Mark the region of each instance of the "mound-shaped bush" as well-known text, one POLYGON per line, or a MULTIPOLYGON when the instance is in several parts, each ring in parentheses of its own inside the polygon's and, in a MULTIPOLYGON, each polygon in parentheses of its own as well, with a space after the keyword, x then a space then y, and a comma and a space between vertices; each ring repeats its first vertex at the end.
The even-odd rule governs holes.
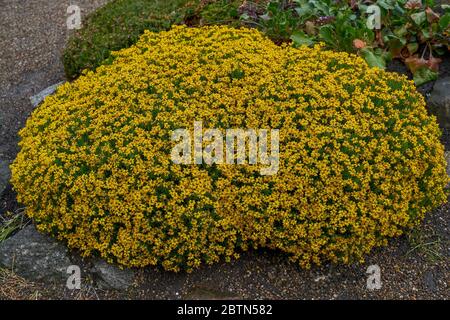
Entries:
POLYGON ((114 61, 85 74, 73 83, 66 83, 34 112, 21 133, 21 150, 12 167, 14 189, 38 228, 66 242, 86 255, 97 254, 126 266, 161 265, 170 270, 191 269, 200 265, 238 256, 238 252, 251 246, 281 249, 305 267, 324 261, 345 262, 362 259, 364 254, 421 221, 425 214, 445 201, 446 172, 443 147, 439 141, 440 132, 434 118, 427 115, 424 100, 416 91, 412 83, 402 76, 370 68, 358 56, 327 51, 319 47, 298 49, 276 45, 255 30, 220 27, 189 28, 176 26, 170 31, 158 33, 146 32, 135 46, 114 53, 114 61), (170 154, 176 142, 171 140, 173 131, 180 128, 193 129, 193 121, 203 121, 203 128, 230 128, 279 129, 280 160, 278 174, 260 175, 261 165, 241 164, 174 164, 170 154))

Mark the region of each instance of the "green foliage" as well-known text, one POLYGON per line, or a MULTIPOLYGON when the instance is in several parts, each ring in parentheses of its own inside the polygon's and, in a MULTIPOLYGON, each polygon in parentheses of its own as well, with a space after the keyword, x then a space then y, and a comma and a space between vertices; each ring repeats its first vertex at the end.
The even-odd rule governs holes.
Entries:
POLYGON ((425 225, 411 230, 406 234, 410 249, 407 251, 406 256, 413 254, 417 254, 425 259, 430 262, 435 263, 441 261, 446 258, 442 253, 448 245, 449 243, 443 239, 437 234, 435 230, 429 228, 425 225))
POLYGON ((158 31, 169 29, 172 24, 180 22, 184 14, 185 5, 189 0, 114 0, 90 15, 83 23, 83 28, 72 35, 63 54, 63 61, 66 75, 69 79, 73 79, 80 75, 83 69, 94 69, 103 62, 108 60, 111 55, 111 51, 115 51, 134 44, 145 30, 158 31))
POLYGON ((273 1, 268 3, 267 8, 267 12, 263 15, 260 16, 259 26, 262 31, 266 34, 272 39, 276 41, 282 41, 288 39, 293 32, 298 29, 301 22, 298 18, 297 14, 288 7, 288 1, 273 1))
POLYGON ((212 1, 190 0, 113 0, 89 16, 83 24, 83 28, 71 36, 63 55, 63 61, 67 78, 73 79, 79 76, 84 69, 93 70, 101 64, 111 63, 111 52, 116 51, 134 44, 145 30, 157 32, 169 29, 171 25, 184 23, 192 26, 197 25, 228 24, 236 26, 240 24, 239 19, 238 8, 241 3, 241 0, 216 0, 212 1))
POLYGON ((29 221, 29 219, 25 217, 23 210, 13 213, 8 212, 4 217, 0 217, 0 243, 5 240, 13 234, 24 227, 29 221))
POLYGON ((324 42, 329 49, 358 53, 363 57, 370 66, 384 68, 390 59, 395 58, 403 59, 413 74, 417 86, 437 78, 439 61, 436 56, 444 54, 448 51, 449 41, 450 5, 435 6, 433 0, 425 1, 423 5, 414 0, 339 1, 329 0, 296 0, 292 1, 280 0, 271 0, 267 6, 266 13, 254 19, 244 14, 245 20, 250 20, 272 38, 280 42, 290 39, 297 46, 305 45, 310 46, 318 42, 324 42), (381 18, 381 25, 379 29, 367 27, 370 17, 368 11, 370 5, 375 5, 380 8, 381 18))
POLYGON ((449 42, 448 33, 449 29, 450 11, 448 6, 435 6, 432 0, 426 1, 422 4, 416 1, 397 0, 399 1, 378 0, 377 3, 381 8, 383 26, 382 33, 382 41, 386 49, 393 56, 404 60, 413 74, 416 85, 420 85, 429 81, 437 79, 438 73, 438 68, 440 61, 436 56, 444 54, 448 51, 449 42), (439 10, 441 14, 436 13, 439 10))
POLYGON ((355 53, 363 57, 370 66, 384 68, 391 58, 403 59, 413 74, 416 85, 436 79, 440 60, 436 57, 448 52, 449 38, 450 6, 442 5, 435 8, 434 1, 425 1, 423 5, 418 5, 412 0, 343 1, 327 0, 257 0, 245 2, 241 0, 158 0, 114 0, 89 17, 81 30, 72 36, 64 53, 63 58, 66 74, 69 79, 76 78, 85 69, 94 69, 102 63, 111 63, 111 52, 133 45, 145 29, 156 31, 166 30, 173 24, 184 23, 191 26, 221 24, 226 24, 234 26, 249 25, 258 28, 277 43, 292 41, 295 46, 307 45, 307 47, 322 41, 330 49, 355 53), (367 26, 368 7, 375 3, 381 10, 381 30, 371 29, 367 26))
POLYGON ((239 26, 239 17, 238 8, 242 1, 238 0, 218 0, 216 1, 207 1, 204 5, 200 4, 197 8, 197 12, 199 17, 201 18, 200 23, 201 25, 222 24, 228 24, 234 26, 239 26))

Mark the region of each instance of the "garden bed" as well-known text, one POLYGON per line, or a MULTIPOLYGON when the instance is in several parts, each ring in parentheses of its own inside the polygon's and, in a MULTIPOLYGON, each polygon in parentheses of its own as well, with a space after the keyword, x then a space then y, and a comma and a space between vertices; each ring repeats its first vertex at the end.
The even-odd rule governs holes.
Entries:
MULTIPOLYGON (((377 250, 368 256, 366 265, 336 266, 328 265, 308 271, 304 271, 285 261, 285 256, 276 252, 263 250, 246 252, 240 260, 234 261, 230 266, 222 263, 214 266, 202 268, 192 275, 173 275, 151 268, 141 271, 141 283, 127 294, 93 289, 89 288, 85 297, 92 298, 109 298, 113 297, 144 298, 218 298, 328 298, 334 299, 351 298, 448 298, 449 268, 448 264, 449 216, 449 206, 445 205, 430 214, 423 225, 413 233, 392 241, 389 247, 377 250), (365 269, 371 263, 380 264, 386 275, 386 283, 381 291, 371 292, 365 289, 365 269), (431 252, 426 244, 431 242, 435 244, 431 252)), ((80 57, 81 65, 92 69, 110 55, 108 50, 116 50, 135 42, 140 32, 128 31, 131 37, 119 37, 119 42, 98 42, 91 49, 98 54, 98 45, 103 48, 100 55, 93 59, 80 57)), ((0 197, 0 215, 4 215, 7 211, 14 212, 19 210, 14 191, 9 185, 0 197)), ((78 298, 72 294, 57 287, 47 290, 33 284, 30 290, 41 290, 42 298, 54 297, 78 298)), ((191 25, 199 24, 198 14, 195 10, 187 14, 183 13, 185 22, 191 25)), ((388 66, 388 69, 412 76, 403 65, 396 61, 388 66)), ((0 277, 0 283, 23 283, 13 276, 2 273, 0 277)), ((448 76, 449 62, 448 55, 443 58, 440 70, 441 76, 448 76)), ((433 81, 418 88, 425 96, 432 91, 433 81)), ((450 146, 450 133, 444 129, 442 141, 448 151, 450 146)), ((152 25, 157 30, 168 28, 166 24, 157 24, 166 19, 159 16, 159 22, 152 25)), ((170 9, 164 12, 175 19, 181 18, 176 15, 172 16, 173 11, 169 4, 170 9)), ((80 70, 76 66, 74 73, 69 72, 71 77, 76 75, 80 70)), ((28 291, 24 290, 23 299, 27 297, 28 291)), ((117 21, 119 26, 125 21, 117 21)), ((136 26, 130 23, 131 29, 136 26)), ((82 292, 78 297, 83 298, 82 292)), ((111 18, 107 15, 102 18, 111 18)))

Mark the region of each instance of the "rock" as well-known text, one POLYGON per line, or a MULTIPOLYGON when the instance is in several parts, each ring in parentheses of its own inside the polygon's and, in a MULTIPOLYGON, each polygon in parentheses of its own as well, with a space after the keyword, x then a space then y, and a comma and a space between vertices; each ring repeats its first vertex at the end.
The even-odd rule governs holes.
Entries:
POLYGON ((35 280, 55 283, 58 282, 65 284, 68 277, 67 270, 71 263, 68 254, 68 250, 64 245, 49 237, 38 232, 33 225, 29 225, 10 238, 0 243, 0 265, 7 268, 11 268, 18 275, 30 280, 35 280))
POLYGON ((100 259, 93 260, 93 267, 92 271, 97 281, 98 286, 103 289, 108 289, 125 290, 129 288, 133 283, 134 279, 134 272, 130 269, 121 269, 114 265, 109 264, 105 261, 100 259))
POLYGON ((428 100, 428 105, 430 112, 436 116, 439 123, 442 128, 450 128, 450 77, 446 77, 439 79, 435 82, 433 90, 429 99, 428 100))
POLYGON ((30 100, 33 106, 34 107, 38 106, 46 97, 54 93, 58 87, 64 83, 65 82, 60 82, 48 87, 37 94, 31 97, 30 100))
POLYGON ((436 281, 435 281, 433 273, 431 271, 427 271, 424 276, 423 279, 426 289, 433 292, 436 291, 437 288, 436 281))
POLYGON ((11 177, 11 173, 9 167, 9 162, 4 160, 1 160, 0 158, 0 195, 2 194, 8 184, 11 177))
POLYGON ((450 176, 450 152, 448 151, 446 151, 445 154, 445 158, 447 163, 446 170, 448 176, 450 176))

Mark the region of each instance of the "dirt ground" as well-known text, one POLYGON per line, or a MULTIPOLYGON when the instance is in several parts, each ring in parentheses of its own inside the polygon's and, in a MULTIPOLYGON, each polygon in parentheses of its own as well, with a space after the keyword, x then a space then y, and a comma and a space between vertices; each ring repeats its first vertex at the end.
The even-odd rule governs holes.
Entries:
MULTIPOLYGON (((0 299, 113 299, 120 298, 151 299, 197 299, 201 298, 224 299, 439 299, 450 299, 450 205, 448 204, 429 214, 420 229, 393 241, 386 247, 377 249, 368 256, 365 263, 346 266, 329 265, 303 270, 288 261, 285 255, 277 252, 263 250, 244 252, 241 258, 229 264, 221 263, 208 267, 203 267, 189 274, 181 273, 177 274, 163 271, 158 268, 139 269, 135 286, 125 292, 107 291, 96 289, 85 279, 81 291, 70 291, 65 288, 65 284, 46 285, 27 281, 5 270, 0 270, 0 299), (381 270, 381 290, 367 290, 367 268, 371 265, 378 265, 381 270)), ((50 85, 65 80, 62 63, 60 59, 68 34, 66 26, 66 7, 74 1, 18 0, 0 0, 0 160, 13 160, 17 152, 17 133, 33 109, 28 98, 50 85)), ((18 209, 14 193, 9 186, 0 197, 0 214, 18 209)), ((82 11, 83 16, 108 0, 76 0, 82 11)), ((450 134, 444 133, 443 143, 450 147, 450 134)), ((432 90, 430 86, 422 90, 426 93, 432 90)), ((393 69, 402 67, 393 65, 393 69)))

